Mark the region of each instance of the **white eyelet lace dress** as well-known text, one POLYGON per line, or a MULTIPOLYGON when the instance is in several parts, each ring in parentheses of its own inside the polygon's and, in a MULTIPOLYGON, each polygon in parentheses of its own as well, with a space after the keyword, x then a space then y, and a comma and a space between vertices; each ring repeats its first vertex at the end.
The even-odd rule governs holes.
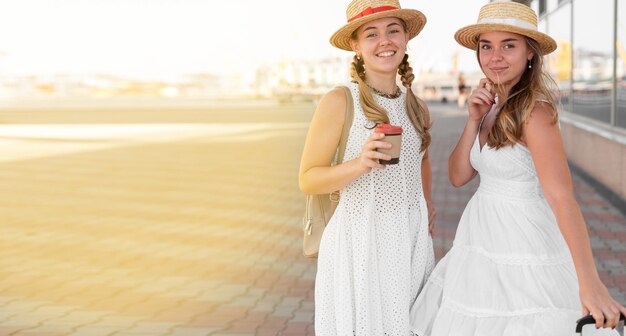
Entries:
MULTIPOLYGON (((431 237, 428 232, 427 209, 421 185, 421 163, 423 154, 420 150, 421 140, 406 114, 405 102, 406 92, 398 98, 392 99, 375 96, 378 102, 388 111, 390 122, 403 128, 403 136, 399 164, 387 166, 384 170, 375 169, 352 182, 340 191, 340 203, 324 232, 320 247, 315 288, 315 331, 317 336, 403 336, 412 335, 410 329, 410 310, 413 303, 434 265, 434 256, 431 237)), ((355 159, 360 155, 362 146, 373 131, 364 127, 370 124, 364 115, 360 105, 357 84, 348 82, 354 101, 354 120, 347 143, 344 161, 355 159)))
POLYGON ((575 322, 583 314, 579 298, 577 277, 570 253, 551 209, 543 195, 530 152, 525 146, 518 144, 496 150, 485 144, 482 151, 477 136, 470 152, 470 162, 480 175, 480 186, 465 208, 451 249, 437 265, 415 304, 411 317, 414 332, 420 336, 449 336, 454 335, 473 336, 569 336, 574 334, 575 322))

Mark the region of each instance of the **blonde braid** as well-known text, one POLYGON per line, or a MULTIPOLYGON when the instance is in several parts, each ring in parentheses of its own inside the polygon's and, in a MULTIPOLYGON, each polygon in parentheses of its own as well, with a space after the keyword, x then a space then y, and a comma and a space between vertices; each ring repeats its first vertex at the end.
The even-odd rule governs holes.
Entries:
POLYGON ((398 72, 401 77, 402 84, 407 89, 406 102, 406 112, 412 124, 422 140, 421 146, 420 150, 425 151, 431 143, 431 136, 429 132, 430 126, 426 124, 425 109, 419 103, 411 88, 414 79, 413 70, 409 64, 408 59, 409 55, 405 54, 402 62, 398 68, 398 72))
POLYGON ((390 122, 387 112, 384 108, 377 103, 373 96, 369 87, 365 81, 366 77, 364 65, 364 61, 355 55, 351 67, 351 78, 358 83, 358 87, 360 99, 360 103, 367 119, 372 121, 377 124, 386 124, 390 122))

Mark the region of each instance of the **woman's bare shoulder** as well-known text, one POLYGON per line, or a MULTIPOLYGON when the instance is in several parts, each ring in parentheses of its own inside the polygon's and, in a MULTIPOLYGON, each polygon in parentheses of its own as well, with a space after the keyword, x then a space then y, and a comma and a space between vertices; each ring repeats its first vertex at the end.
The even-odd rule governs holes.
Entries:
POLYGON ((536 123, 545 124, 554 124, 556 119, 555 117, 557 112, 553 109, 552 105, 546 101, 538 100, 535 103, 533 108, 526 121, 526 124, 538 124, 536 123))
POLYGON ((337 111, 344 111, 346 107, 347 103, 347 99, 346 94, 344 89, 340 87, 336 87, 331 90, 322 96, 322 97, 317 108, 317 111, 324 114, 329 113, 333 114, 337 111))

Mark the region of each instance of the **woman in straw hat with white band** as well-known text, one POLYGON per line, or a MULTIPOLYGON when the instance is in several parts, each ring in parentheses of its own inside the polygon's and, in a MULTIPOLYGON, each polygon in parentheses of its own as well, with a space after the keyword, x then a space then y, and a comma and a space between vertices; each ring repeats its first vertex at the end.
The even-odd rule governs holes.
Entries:
POLYGON ((303 152, 299 178, 301 190, 308 194, 320 194, 340 190, 340 200, 336 210, 324 232, 320 246, 315 291, 315 329, 317 335, 348 336, 410 335, 409 310, 435 263, 429 226, 434 219, 434 211, 430 205, 431 173, 427 149, 430 142, 428 108, 411 91, 413 76, 406 52, 407 42, 417 35, 426 23, 424 15, 416 10, 401 8, 398 0, 352 0, 347 9, 347 23, 330 38, 332 46, 355 53, 351 67, 352 82, 347 83, 354 102, 354 118, 349 134, 343 163, 331 167, 331 162, 339 142, 347 99, 341 88, 333 90, 322 98, 311 123, 303 152), (403 128, 399 163, 385 166, 378 160, 390 160, 390 156, 377 150, 392 147, 374 127, 381 124, 391 124, 403 128), (399 74, 404 91, 397 85, 399 74))
MULTIPOLYGON (((449 177, 453 185, 461 187, 480 174, 480 186, 463 213, 452 248, 436 267, 416 302, 412 317, 413 329, 419 336, 468 335, 493 336, 520 335, 570 335, 574 333, 575 321, 585 313, 592 312, 598 326, 615 327, 620 313, 626 310, 609 295, 596 270, 584 221, 573 194, 571 179, 557 121, 557 110, 550 79, 542 70, 542 56, 556 50, 556 42, 547 35, 537 31, 536 13, 526 5, 510 2, 497 2, 486 5, 481 9, 477 23, 458 30, 455 36, 458 43, 477 52, 478 61, 485 76, 469 98, 469 116, 457 145, 449 159, 449 177)), ((603 334, 615 331, 605 330, 603 334)))

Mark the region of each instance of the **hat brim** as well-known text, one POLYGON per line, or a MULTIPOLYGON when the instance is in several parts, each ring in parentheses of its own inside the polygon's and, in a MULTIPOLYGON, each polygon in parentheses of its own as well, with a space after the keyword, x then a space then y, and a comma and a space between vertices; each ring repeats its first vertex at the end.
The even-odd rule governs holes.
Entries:
POLYGON ((353 51, 350 45, 350 40, 354 31, 364 24, 381 18, 394 17, 398 18, 404 21, 407 27, 407 31, 409 35, 409 40, 418 35, 425 25, 427 20, 424 14, 418 10, 410 9, 396 9, 368 15, 353 21, 345 25, 333 34, 330 39, 330 43, 337 48, 349 51, 353 51))
POLYGON ((481 23, 467 26, 460 29, 455 33, 455 39, 460 45, 473 50, 477 50, 479 36, 484 33, 496 31, 502 31, 516 33, 531 38, 538 43, 543 56, 555 51, 557 47, 556 41, 546 34, 535 30, 527 29, 511 25, 490 23, 481 23))

